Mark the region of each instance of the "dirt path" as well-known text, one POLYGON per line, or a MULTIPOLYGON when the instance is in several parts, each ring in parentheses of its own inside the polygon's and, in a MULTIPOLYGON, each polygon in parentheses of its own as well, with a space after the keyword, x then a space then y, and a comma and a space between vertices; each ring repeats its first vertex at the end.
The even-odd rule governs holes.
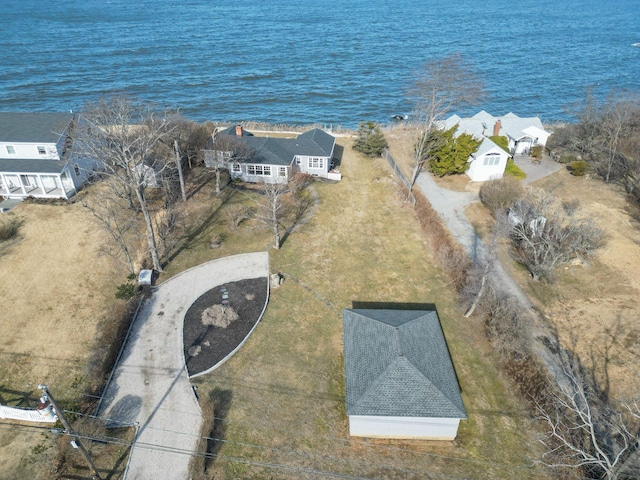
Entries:
POLYGON ((227 257, 200 265, 173 277, 157 287, 138 315, 125 351, 106 393, 104 404, 98 414, 114 423, 137 424, 139 429, 132 451, 127 479, 170 479, 183 480, 188 477, 191 454, 196 451, 202 422, 200 409, 188 379, 184 361, 182 331, 184 316, 190 305, 205 292, 218 285, 249 278, 268 277, 269 271, 268 252, 258 252, 227 257))

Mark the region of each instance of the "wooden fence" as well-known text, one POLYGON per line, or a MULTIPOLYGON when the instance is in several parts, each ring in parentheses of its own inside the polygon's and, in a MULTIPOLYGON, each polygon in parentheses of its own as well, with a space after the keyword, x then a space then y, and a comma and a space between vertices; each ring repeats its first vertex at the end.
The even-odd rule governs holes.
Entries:
POLYGON ((395 160, 392 156, 387 148, 385 148, 382 153, 382 157, 388 162, 392 169, 396 177, 402 184, 406 190, 409 194, 408 198, 411 202, 414 206, 416 201, 411 189, 411 183, 410 181, 401 170, 395 160))

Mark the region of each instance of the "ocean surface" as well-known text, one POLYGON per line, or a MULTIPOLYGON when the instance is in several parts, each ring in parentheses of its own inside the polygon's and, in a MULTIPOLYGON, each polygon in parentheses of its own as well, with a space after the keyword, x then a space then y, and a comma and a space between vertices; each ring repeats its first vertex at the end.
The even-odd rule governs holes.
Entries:
POLYGON ((55 0, 1 0, 0 55, 0 111, 79 111, 86 102, 105 96, 123 94, 165 107, 179 108, 184 116, 198 121, 257 121, 292 124, 317 123, 351 128, 364 119, 387 123, 392 115, 411 113, 406 93, 420 65, 446 55, 460 52, 487 86, 488 96, 475 110, 482 108, 497 116, 511 111, 522 116, 539 115, 544 122, 572 120, 567 108, 584 98, 585 90, 591 86, 600 98, 619 91, 640 92, 640 48, 632 45, 640 41, 640 0, 483 0, 393 0, 270 0, 55 0))

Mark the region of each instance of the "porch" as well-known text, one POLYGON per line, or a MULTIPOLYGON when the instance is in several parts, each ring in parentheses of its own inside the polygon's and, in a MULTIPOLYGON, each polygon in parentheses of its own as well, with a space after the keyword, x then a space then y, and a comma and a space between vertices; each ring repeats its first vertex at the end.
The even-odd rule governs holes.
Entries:
POLYGON ((0 196, 8 198, 24 198, 28 197, 43 198, 68 198, 75 194, 76 191, 72 181, 65 173, 61 175, 57 174, 28 174, 0 173, 0 196))

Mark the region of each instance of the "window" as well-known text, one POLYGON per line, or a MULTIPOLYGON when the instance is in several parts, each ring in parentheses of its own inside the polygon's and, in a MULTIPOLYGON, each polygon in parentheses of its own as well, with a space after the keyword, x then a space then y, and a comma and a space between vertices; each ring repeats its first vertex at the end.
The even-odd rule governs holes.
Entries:
POLYGON ((249 175, 267 176, 271 176, 271 167, 268 165, 248 165, 247 171, 248 170, 249 175))
POLYGON ((15 148, 12 146, 7 145, 6 148, 8 154, 15 154, 15 148))
POLYGON ((287 173, 286 171, 286 167, 281 167, 283 166, 279 167, 279 176, 282 177, 286 177, 287 173))
POLYGON ((301 165, 301 158, 299 157, 295 157, 296 163, 296 165, 301 165))
POLYGON ((47 154, 46 153, 46 150, 44 146, 37 146, 38 154, 43 155, 47 154))
POLYGON ((323 168, 324 164, 324 159, 320 158, 309 158, 308 161, 308 167, 311 168, 323 168))
POLYGON ((234 163, 232 166, 232 171, 235 173, 241 173, 241 165, 238 163, 234 163))
POLYGON ((489 166, 498 165, 500 160, 500 154, 496 153, 488 153, 485 157, 483 163, 484 166, 489 166))

